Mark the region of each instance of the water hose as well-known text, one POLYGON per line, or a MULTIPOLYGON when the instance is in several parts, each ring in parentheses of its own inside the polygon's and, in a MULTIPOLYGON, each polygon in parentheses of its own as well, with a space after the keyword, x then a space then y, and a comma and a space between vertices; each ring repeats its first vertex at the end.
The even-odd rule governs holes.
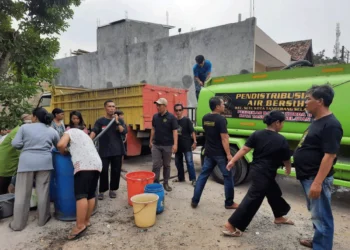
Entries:
POLYGON ((115 121, 114 117, 109 123, 105 129, 103 130, 102 131, 102 132, 97 135, 93 140, 94 143, 97 142, 100 137, 110 128, 115 121))

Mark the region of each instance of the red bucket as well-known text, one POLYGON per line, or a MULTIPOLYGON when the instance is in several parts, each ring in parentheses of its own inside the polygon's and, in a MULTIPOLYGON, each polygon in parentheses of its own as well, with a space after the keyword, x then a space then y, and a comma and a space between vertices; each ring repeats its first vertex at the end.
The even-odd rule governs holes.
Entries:
POLYGON ((132 172, 128 173, 125 175, 127 183, 128 199, 128 204, 132 206, 132 204, 131 197, 135 195, 144 193, 144 189, 147 184, 151 184, 154 182, 155 174, 155 173, 148 171, 138 171, 136 172, 132 172))

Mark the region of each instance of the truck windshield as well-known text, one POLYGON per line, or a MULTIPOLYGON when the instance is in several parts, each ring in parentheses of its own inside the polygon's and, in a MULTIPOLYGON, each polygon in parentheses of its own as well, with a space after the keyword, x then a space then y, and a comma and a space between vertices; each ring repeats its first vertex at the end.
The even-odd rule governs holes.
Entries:
POLYGON ((38 104, 38 107, 49 107, 51 103, 51 96, 42 96, 38 104))

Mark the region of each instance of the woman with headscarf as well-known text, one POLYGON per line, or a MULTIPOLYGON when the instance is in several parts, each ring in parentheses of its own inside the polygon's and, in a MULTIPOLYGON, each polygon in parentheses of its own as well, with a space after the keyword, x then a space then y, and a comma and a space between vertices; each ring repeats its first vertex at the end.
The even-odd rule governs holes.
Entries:
POLYGON ((54 116, 52 123, 51 122, 51 127, 53 127, 58 133, 60 137, 62 137, 65 131, 65 127, 63 122, 64 116, 64 111, 62 109, 56 108, 52 111, 53 118, 54 116))
POLYGON ((57 132, 50 125, 53 119, 52 115, 42 108, 35 108, 32 113, 32 120, 33 124, 26 124, 21 126, 12 142, 12 146, 17 149, 21 150, 16 180, 16 187, 13 220, 10 224, 10 228, 16 231, 20 231, 24 229, 28 219, 33 182, 35 178, 37 198, 38 196, 38 226, 44 226, 51 217, 50 212, 49 187, 50 183, 50 174, 53 167, 51 150, 54 145, 56 147, 60 138, 57 132))

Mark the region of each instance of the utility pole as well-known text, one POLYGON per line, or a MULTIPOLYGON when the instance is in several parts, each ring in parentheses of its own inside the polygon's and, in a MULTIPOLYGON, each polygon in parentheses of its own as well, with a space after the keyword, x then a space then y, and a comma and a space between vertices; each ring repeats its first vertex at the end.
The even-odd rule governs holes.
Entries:
POLYGON ((344 46, 342 46, 341 53, 341 62, 345 62, 344 57, 344 46))

